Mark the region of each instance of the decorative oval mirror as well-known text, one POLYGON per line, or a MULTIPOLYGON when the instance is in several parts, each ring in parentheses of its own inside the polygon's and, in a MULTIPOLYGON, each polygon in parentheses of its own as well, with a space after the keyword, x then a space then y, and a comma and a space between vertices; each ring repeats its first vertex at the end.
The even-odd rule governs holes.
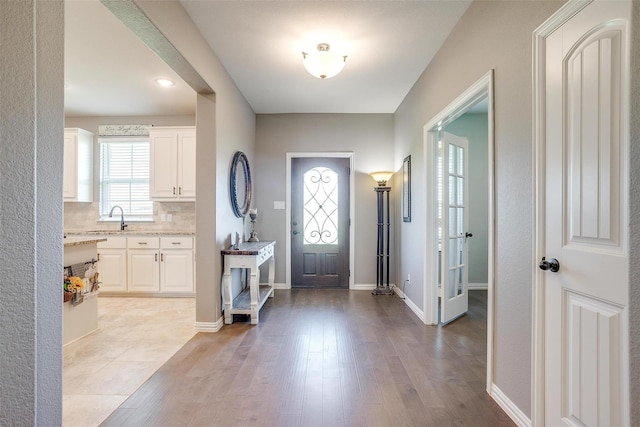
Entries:
POLYGON ((230 192, 232 208, 236 217, 240 218, 245 216, 249 210, 251 202, 251 174, 248 160, 246 156, 243 152, 238 151, 234 154, 231 165, 230 172, 230 192))

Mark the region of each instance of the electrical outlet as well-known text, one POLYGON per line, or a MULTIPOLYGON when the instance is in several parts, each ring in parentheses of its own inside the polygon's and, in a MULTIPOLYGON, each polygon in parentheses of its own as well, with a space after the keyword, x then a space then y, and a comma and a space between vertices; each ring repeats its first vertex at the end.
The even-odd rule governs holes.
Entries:
POLYGON ((168 214, 166 215, 167 219, 167 222, 172 222, 172 214, 168 214))
POLYGON ((167 218, 166 219, 166 214, 161 214, 160 216, 161 222, 166 222, 167 218))

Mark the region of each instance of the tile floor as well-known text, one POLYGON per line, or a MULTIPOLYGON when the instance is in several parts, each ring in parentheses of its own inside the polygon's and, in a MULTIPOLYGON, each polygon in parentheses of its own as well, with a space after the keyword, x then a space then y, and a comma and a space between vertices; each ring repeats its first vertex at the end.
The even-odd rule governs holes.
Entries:
POLYGON ((105 419, 130 395, 138 388, 194 335, 195 298, 136 298, 100 297, 98 303, 98 331, 64 347, 63 390, 63 427, 82 427, 97 426, 105 419))

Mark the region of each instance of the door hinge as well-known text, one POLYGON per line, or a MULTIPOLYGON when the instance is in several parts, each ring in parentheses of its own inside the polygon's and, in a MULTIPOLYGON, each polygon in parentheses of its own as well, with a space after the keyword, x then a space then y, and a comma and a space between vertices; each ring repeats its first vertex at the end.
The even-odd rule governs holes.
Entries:
POLYGON ((349 217, 348 225, 351 226, 351 220, 349 217))
POLYGON ((348 171, 348 175, 352 174, 351 173, 351 169, 349 166, 348 171))
POLYGON ((351 274, 350 269, 348 272, 348 275, 350 278, 351 274))

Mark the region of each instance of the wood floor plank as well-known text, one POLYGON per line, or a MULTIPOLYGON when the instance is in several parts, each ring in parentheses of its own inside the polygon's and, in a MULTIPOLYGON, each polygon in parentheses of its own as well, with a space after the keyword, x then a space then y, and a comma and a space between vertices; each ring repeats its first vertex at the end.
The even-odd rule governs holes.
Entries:
POLYGON ((424 326, 400 299, 394 296, 374 296, 364 291, 296 289, 276 291, 276 297, 268 301, 261 311, 259 325, 250 325, 248 318, 237 316, 238 321, 214 334, 197 334, 114 412, 102 426, 186 426, 190 427, 227 426, 301 427, 324 426, 337 427, 511 426, 515 425, 485 391, 486 359, 486 292, 473 292, 469 313, 446 326, 424 326))

